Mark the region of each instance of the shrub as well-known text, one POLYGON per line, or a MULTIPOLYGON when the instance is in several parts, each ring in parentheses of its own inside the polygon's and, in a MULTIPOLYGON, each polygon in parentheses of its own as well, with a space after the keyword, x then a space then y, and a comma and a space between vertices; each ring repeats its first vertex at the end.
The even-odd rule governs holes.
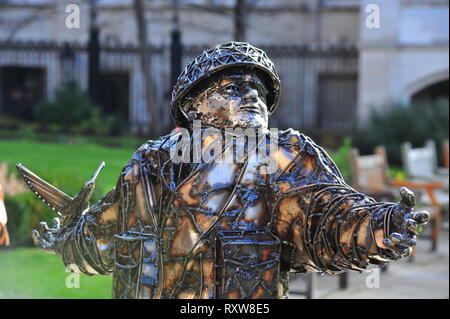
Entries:
POLYGON ((97 130, 104 131, 105 126, 102 122, 101 117, 101 112, 98 106, 92 103, 88 96, 74 84, 70 84, 57 90, 54 101, 45 101, 37 105, 35 109, 35 116, 44 129, 52 131, 74 132, 81 133, 86 133, 90 130, 97 130))
POLYGON ((3 115, 5 114, 0 114, 0 129, 5 130, 17 130, 21 128, 23 124, 24 123, 20 120, 14 117, 3 115))
POLYGON ((431 104, 420 104, 407 106, 401 105, 393 105, 383 112, 373 112, 369 120, 367 127, 358 131, 353 134, 353 144, 360 150, 361 154, 368 154, 373 153, 374 148, 378 145, 385 145, 388 156, 389 162, 396 165, 401 165, 401 158, 400 145, 405 142, 409 141, 413 147, 422 147, 427 139, 433 139, 436 143, 438 151, 438 160, 442 159, 441 149, 440 145, 444 139, 448 139, 449 121, 449 107, 448 100, 443 99, 431 104))
POLYGON ((109 135, 112 127, 111 120, 111 116, 104 116, 99 108, 93 108, 91 113, 89 117, 85 119, 76 125, 73 125, 70 129, 70 133, 79 134, 104 135, 109 135))
POLYGON ((338 167, 346 182, 349 183, 351 182, 351 177, 350 158, 350 154, 352 146, 352 141, 351 137, 346 137, 343 141, 341 146, 337 150, 333 152, 328 152, 338 167))
POLYGON ((10 234, 12 247, 13 246, 33 245, 31 234, 32 230, 38 228, 40 221, 51 222, 52 217, 57 217, 55 213, 53 212, 38 199, 35 196, 32 192, 27 192, 15 196, 5 195, 5 204, 8 215, 8 222, 7 226, 10 234))

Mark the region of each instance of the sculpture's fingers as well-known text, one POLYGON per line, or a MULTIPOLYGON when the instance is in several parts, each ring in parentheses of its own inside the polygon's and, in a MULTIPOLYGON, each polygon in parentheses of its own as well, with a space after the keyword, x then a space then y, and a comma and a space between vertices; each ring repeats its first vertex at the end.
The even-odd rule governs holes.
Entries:
POLYGON ((406 238, 402 243, 402 245, 409 246, 407 247, 412 247, 417 245, 417 240, 414 238, 406 238))
POLYGON ((399 192, 400 192, 401 197, 401 201, 407 208, 411 208, 415 206, 415 196, 413 192, 407 188, 405 187, 401 187, 399 192))
POLYGON ((387 238, 386 237, 383 241, 384 245, 389 248, 385 250, 385 256, 390 259, 393 260, 397 260, 401 258, 403 256, 401 256, 396 253, 397 249, 396 249, 394 244, 387 238))
POLYGON ((43 221, 39 223, 40 232, 43 233, 45 233, 49 231, 49 228, 47 223, 43 221))
POLYGON ((404 239, 404 236, 402 234, 398 233, 391 233, 389 237, 390 241, 388 243, 393 245, 401 243, 404 239))
POLYGON ((56 231, 60 229, 60 219, 56 217, 57 218, 53 218, 52 221, 52 231, 56 231))
POLYGON ((52 243, 49 241, 45 240, 41 238, 40 245, 43 248, 48 251, 52 251, 52 243))
POLYGON ((400 259, 401 257, 401 256, 397 254, 397 249, 395 246, 394 242, 389 238, 385 238, 383 241, 383 243, 388 249, 388 257, 394 260, 400 259))
MULTIPOLYGON (((54 233, 59 229, 49 228, 47 223, 45 222, 40 222, 40 234, 41 246, 46 249, 51 249, 51 247, 55 238, 54 233)), ((54 219, 52 222, 54 226, 56 221, 54 219)))
POLYGON ((384 239, 384 244, 390 249, 390 253, 388 257, 394 259, 392 260, 397 260, 403 257, 411 256, 412 250, 411 246, 414 246, 416 242, 413 238, 408 238, 398 233, 394 233, 388 238, 384 239))
POLYGON ((405 247, 403 248, 398 250, 398 252, 402 257, 406 257, 410 256, 412 252, 412 248, 410 247, 405 247))
POLYGON ((414 246, 418 243, 417 242, 414 235, 410 236, 412 237, 405 235, 407 234, 392 233, 389 237, 389 238, 394 245, 394 248, 398 250, 398 249, 403 250, 402 246, 405 247, 410 247, 414 246))
POLYGON ((35 229, 35 230, 32 231, 32 237, 33 241, 36 246, 40 246, 40 242, 41 238, 39 231, 35 229))
POLYGON ((51 242, 46 240, 43 238, 42 237, 38 230, 33 230, 32 233, 32 237, 35 245, 40 247, 51 252, 52 250, 52 244, 51 242))
POLYGON ((421 231, 418 224, 417 223, 414 219, 410 219, 410 218, 405 220, 402 226, 406 231, 412 233, 410 234, 417 235, 421 231))
POLYGON ((428 223, 430 219, 430 215, 428 212, 424 211, 415 211, 417 212, 413 212, 411 218, 415 220, 416 221, 418 225, 424 225, 428 223))

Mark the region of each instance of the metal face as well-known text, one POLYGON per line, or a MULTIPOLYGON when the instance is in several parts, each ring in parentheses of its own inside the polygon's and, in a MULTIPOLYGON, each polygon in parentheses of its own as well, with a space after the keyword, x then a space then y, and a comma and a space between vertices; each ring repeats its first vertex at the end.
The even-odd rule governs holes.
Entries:
POLYGON ((269 59, 264 51, 249 44, 244 42, 231 42, 222 44, 203 52, 187 65, 184 70, 178 78, 177 82, 172 92, 171 109, 172 117, 176 124, 183 127, 188 124, 187 115, 183 110, 186 96, 200 85, 206 81, 208 82, 210 77, 225 70, 238 68, 244 73, 251 69, 257 70, 266 77, 268 93, 266 100, 269 114, 272 114, 278 105, 280 97, 280 81, 273 62, 269 59))
POLYGON ((190 119, 200 119, 203 124, 219 128, 260 128, 267 129, 268 125, 268 112, 266 104, 267 89, 260 78, 255 74, 237 74, 221 77, 212 81, 207 88, 201 91, 198 95, 188 102, 186 106, 190 119))

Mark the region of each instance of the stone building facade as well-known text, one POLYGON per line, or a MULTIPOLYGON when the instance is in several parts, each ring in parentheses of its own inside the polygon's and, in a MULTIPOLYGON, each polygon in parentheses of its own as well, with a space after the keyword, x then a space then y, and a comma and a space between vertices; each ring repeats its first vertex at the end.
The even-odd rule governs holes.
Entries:
MULTIPOLYGON (((247 41, 266 49, 278 68, 282 82, 282 102, 272 121, 271 126, 292 127, 302 130, 347 134, 358 121, 367 119, 370 108, 397 101, 408 102, 414 94, 437 81, 448 79, 448 65, 442 60, 448 53, 448 0, 397 0, 248 0, 248 9, 245 16, 247 41), (365 22, 368 14, 366 10, 369 4, 377 4, 380 9, 380 29, 367 29, 365 22)), ((88 62, 86 44, 89 38, 90 10, 89 1, 71 0, 0 0, 0 115, 13 107, 9 95, 13 86, 25 87, 25 82, 35 83, 36 98, 51 98, 66 77, 62 55, 64 43, 70 43, 73 53, 74 78, 81 88, 87 89, 88 62), (78 4, 80 11, 80 28, 66 28, 67 4, 78 4), (17 83, 10 83, 14 77, 17 83)), ((146 16, 151 58, 153 85, 155 89, 159 120, 170 127, 170 120, 167 110, 170 92, 170 34, 174 27, 174 13, 178 12, 179 27, 182 32, 183 56, 184 64, 202 50, 233 39, 235 0, 152 0, 147 2, 146 16)), ((136 22, 131 0, 97 0, 97 17, 100 30, 101 55, 100 64, 105 90, 104 104, 118 104, 110 109, 120 109, 133 128, 149 126, 151 120, 147 114, 144 83, 138 52, 136 22)))
POLYGON ((395 103, 407 104, 435 99, 441 97, 448 98, 449 62, 449 21, 448 0, 400 0, 396 1, 384 0, 363 0, 362 9, 370 4, 376 4, 379 9, 379 28, 370 28, 366 26, 368 13, 364 13, 360 19, 359 60, 359 88, 358 117, 364 121, 368 116, 371 109, 381 109, 395 103))

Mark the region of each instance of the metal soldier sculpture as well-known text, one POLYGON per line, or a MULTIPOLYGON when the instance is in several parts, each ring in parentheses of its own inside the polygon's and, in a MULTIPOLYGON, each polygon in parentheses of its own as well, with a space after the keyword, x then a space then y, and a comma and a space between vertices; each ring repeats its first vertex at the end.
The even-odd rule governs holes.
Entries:
POLYGON ((428 212, 414 212, 414 195, 405 188, 400 191, 402 199, 399 204, 377 202, 349 187, 328 155, 309 138, 292 129, 276 132, 268 131, 268 117, 279 104, 280 82, 273 64, 263 51, 247 43, 231 42, 205 51, 186 67, 173 90, 171 105, 172 116, 179 129, 154 141, 150 140, 139 148, 122 171, 116 187, 94 206, 87 208, 95 177, 73 199, 45 182, 22 166, 17 166, 34 192, 63 216, 60 224, 56 218, 51 229, 44 223, 32 233, 36 244, 60 256, 66 265, 74 264, 80 273, 113 275, 113 297, 118 298, 282 298, 288 295, 288 271, 337 274, 349 270, 361 271, 371 264, 377 265, 409 255, 416 242, 417 226, 428 222, 428 212), (235 153, 236 149, 258 147, 275 137, 276 146, 267 156, 275 165, 272 171, 261 170, 268 163, 251 157, 252 152, 247 152, 242 161, 220 162, 213 159, 227 152, 235 153), (248 129, 262 131, 256 144, 248 139, 239 141, 234 129, 248 129), (201 146, 201 161, 192 161, 195 151, 187 146, 197 144, 201 146), (182 152, 190 160, 173 161, 182 152), (194 129, 194 121, 201 121, 202 129, 194 129), (216 134, 204 134, 211 128, 216 128, 216 134))

